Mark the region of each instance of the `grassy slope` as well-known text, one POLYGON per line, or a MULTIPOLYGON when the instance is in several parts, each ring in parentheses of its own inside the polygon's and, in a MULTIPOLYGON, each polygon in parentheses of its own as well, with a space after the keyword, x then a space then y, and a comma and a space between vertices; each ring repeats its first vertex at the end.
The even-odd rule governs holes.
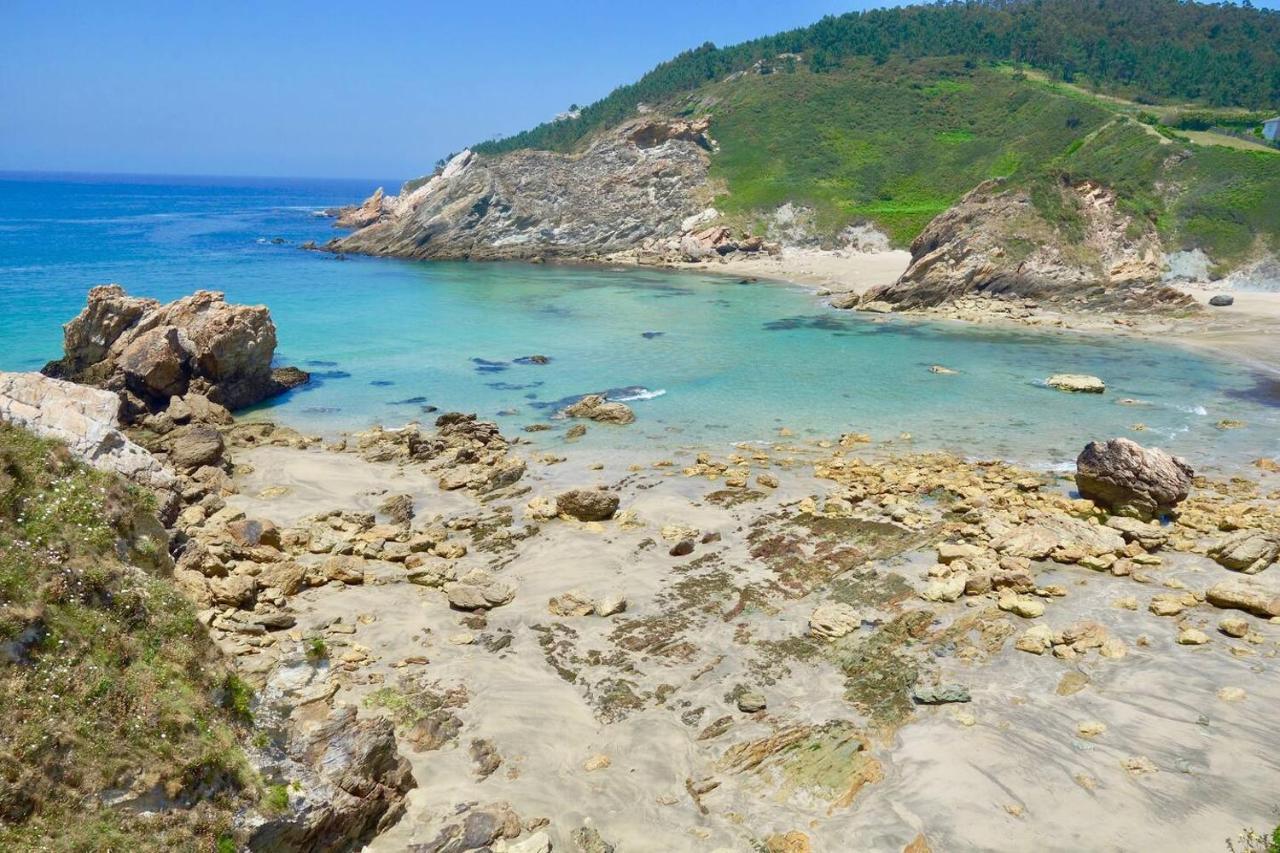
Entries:
POLYGON ((712 173, 727 190, 716 205, 732 219, 747 225, 788 200, 814 207, 822 232, 832 235, 848 224, 870 220, 903 246, 930 220, 982 180, 1002 176, 1029 187, 1063 177, 1073 181, 1091 179, 1115 188, 1126 206, 1151 218, 1171 248, 1201 248, 1224 267, 1246 260, 1263 247, 1280 248, 1280 153, 1191 144, 1168 136, 1174 131, 1144 125, 1131 117, 1133 105, 988 66, 973 67, 956 58, 884 63, 855 60, 832 72, 815 74, 802 67, 765 76, 749 75, 715 83, 667 107, 688 114, 710 113, 721 151, 713 157, 712 173), (1167 199, 1156 187, 1171 182, 1181 190, 1167 199))
POLYGON ((1067 151, 1072 140, 1100 127, 1109 117, 1105 109, 1060 98, 1046 98, 1011 78, 983 69, 968 69, 959 60, 929 60, 916 63, 894 62, 879 66, 859 61, 835 73, 814 74, 805 69, 763 76, 751 75, 709 87, 705 97, 715 100, 712 131, 722 150, 713 160, 713 173, 729 187, 717 206, 730 214, 741 215, 773 208, 788 200, 815 207, 822 230, 831 233, 854 221, 872 220, 900 244, 908 243, 926 223, 985 178, 1028 176, 1067 151))
POLYGON ((0 424, 0 647, 19 639, 32 625, 44 626, 44 635, 19 663, 0 658, 0 850, 160 850, 225 848, 232 813, 252 796, 256 784, 237 744, 245 714, 243 687, 222 673, 205 630, 197 621, 192 607, 164 577, 163 531, 150 513, 150 497, 72 461, 63 447, 0 424), (105 792, 129 787, 149 789, 188 807, 150 819, 98 804, 105 792))

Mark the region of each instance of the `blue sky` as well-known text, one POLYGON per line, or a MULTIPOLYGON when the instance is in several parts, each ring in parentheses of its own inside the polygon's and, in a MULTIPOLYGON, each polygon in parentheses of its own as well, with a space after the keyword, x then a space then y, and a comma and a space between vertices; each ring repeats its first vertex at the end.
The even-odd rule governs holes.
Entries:
MULTIPOLYGON (((2 0, 0 18, 0 170, 61 170, 154 173, 402 178, 428 171, 438 157, 480 139, 528 128, 575 103, 589 103, 673 55, 708 40, 727 44, 813 22, 825 14, 884 5, 884 0, 495 0, 474 2, 316 2, 61 2, 57 0, 2 0)), ((1274 7, 1280 0, 1259 0, 1255 5, 1274 7)))
POLYGON ((824 15, 877 5, 869 0, 646 0, 640 4, 610 0, 500 0, 496 2, 208 2, 78 2, 3 0, 0 33, 0 169, 400 178, 428 172, 438 157, 482 138, 526 129, 575 103, 591 102, 673 55, 708 40, 726 44, 813 22, 824 15))

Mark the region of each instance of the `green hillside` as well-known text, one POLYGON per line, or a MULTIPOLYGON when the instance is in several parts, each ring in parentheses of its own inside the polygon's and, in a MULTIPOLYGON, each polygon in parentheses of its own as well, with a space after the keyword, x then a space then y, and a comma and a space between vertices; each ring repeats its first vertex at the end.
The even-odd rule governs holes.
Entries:
POLYGON ((638 104, 662 104, 711 82, 787 53, 800 54, 803 65, 818 73, 839 69, 848 59, 867 58, 874 62, 956 56, 975 62, 1015 62, 1046 71, 1053 77, 1151 103, 1182 101, 1265 110, 1280 108, 1280 12, 1224 3, 1213 5, 1176 0, 972 0, 962 3, 938 3, 829 16, 810 26, 722 48, 709 43, 662 63, 642 78, 583 108, 578 119, 545 123, 526 132, 474 146, 485 154, 525 148, 568 150, 590 133, 634 115, 638 104))
POLYGON ((766 75, 751 74, 710 85, 672 105, 679 113, 712 115, 712 135, 721 144, 711 169, 725 191, 716 201, 718 209, 747 226, 763 227, 754 220, 788 201, 814 207, 821 233, 831 235, 850 223, 872 222, 904 246, 932 219, 984 179, 1009 177, 1013 186, 1092 180, 1115 189, 1123 205, 1153 221, 1169 248, 1202 249, 1220 264, 1233 264, 1251 256, 1260 247, 1280 248, 1280 149, 1251 149, 1192 143, 1182 134, 1123 102, 1062 89, 1005 68, 975 66, 960 59, 932 59, 913 62, 853 60, 836 72, 817 74, 802 66, 766 75))
MULTIPOLYGON (((593 132, 635 115, 638 104, 685 116, 710 115, 719 150, 711 157, 719 210, 742 226, 763 230, 763 219, 787 201, 814 209, 817 236, 832 236, 848 224, 871 222, 904 246, 933 218, 982 181, 996 176, 1028 189, 1091 179, 1115 189, 1122 205, 1155 223, 1167 249, 1203 249, 1223 270, 1280 244, 1280 151, 1256 136, 1260 121, 1280 105, 1280 12, 1162 0, 1009 0, 910 7, 829 18, 809 27, 727 48, 703 47, 676 58, 568 119, 476 147, 490 155, 526 147, 571 150, 593 132)), ((1037 200, 1056 196, 1036 188, 1037 200)))

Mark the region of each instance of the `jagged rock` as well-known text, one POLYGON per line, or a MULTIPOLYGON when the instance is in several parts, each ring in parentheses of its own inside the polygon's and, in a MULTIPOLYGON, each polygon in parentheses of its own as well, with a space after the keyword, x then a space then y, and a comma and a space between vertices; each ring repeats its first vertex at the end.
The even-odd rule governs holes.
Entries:
POLYGON ((334 251, 421 258, 524 259, 603 254, 635 248, 648 239, 678 236, 682 221, 705 207, 701 192, 709 166, 705 136, 693 123, 650 115, 636 118, 597 136, 581 153, 567 154, 529 148, 497 156, 480 156, 468 151, 456 156, 441 172, 417 186, 406 186, 396 198, 382 200, 385 213, 380 221, 329 245, 334 251))
POLYGON ((339 212, 335 222, 335 227, 355 230, 366 227, 380 220, 384 213, 384 203, 385 195, 383 187, 379 187, 370 197, 357 207, 342 208, 339 212))
POLYGON ((398 756, 392 721, 381 717, 358 719, 356 708, 347 705, 331 710, 326 718, 310 731, 293 733, 288 744, 288 758, 280 774, 291 781, 289 804, 284 812, 254 828, 247 848, 263 852, 348 850, 360 848, 374 836, 397 822, 404 812, 404 797, 416 785, 408 761, 398 756))
POLYGON ((561 415, 572 418, 582 418, 602 422, 623 425, 632 423, 636 419, 633 410, 624 403, 607 401, 603 395, 597 394, 591 394, 585 396, 575 403, 562 410, 561 415))
POLYGON ((378 511, 386 516, 394 524, 405 524, 412 520, 415 515, 413 497, 407 494, 397 494, 387 498, 378 506, 378 511))
POLYGON ((1256 574, 1266 569, 1280 557, 1280 534, 1258 530, 1241 530, 1229 534, 1219 540, 1209 548, 1208 555, 1218 563, 1226 568, 1246 574, 1256 574))
POLYGON ((1170 511, 1188 495, 1194 471, 1185 461, 1158 449, 1148 449, 1126 438, 1117 438, 1104 442, 1089 442, 1077 459, 1076 484, 1082 496, 1110 509, 1117 514, 1147 519, 1159 513, 1170 511))
POLYGON ((615 847, 604 840, 596 829, 590 826, 585 826, 571 832, 571 837, 581 853, 615 853, 615 847))
POLYGON ((126 438, 117 428, 121 400, 112 393, 46 377, 36 373, 0 373, 0 421, 24 428, 40 436, 65 442, 73 456, 97 469, 119 474, 132 482, 157 492, 163 518, 170 522, 177 512, 179 485, 175 475, 144 449, 126 438))
POLYGON ((445 825, 430 842, 411 845, 408 849, 413 853, 464 853, 468 851, 496 851, 505 840, 518 837, 522 829, 522 821, 506 802, 470 807, 461 821, 445 825))
POLYGON ((618 495, 612 492, 596 489, 575 489, 560 494, 556 499, 556 505, 560 514, 582 521, 601 521, 613 518, 616 513, 620 503, 618 495))
POLYGON ((308 378, 302 371, 273 372, 271 364, 276 344, 275 328, 266 307, 227 304, 222 293, 203 290, 163 306, 156 300, 128 297, 119 285, 105 285, 90 289, 87 307, 64 327, 64 357, 44 367, 44 374, 100 387, 119 393, 131 404, 126 414, 131 420, 165 408, 173 396, 194 393, 231 409, 244 407, 279 393, 308 378))

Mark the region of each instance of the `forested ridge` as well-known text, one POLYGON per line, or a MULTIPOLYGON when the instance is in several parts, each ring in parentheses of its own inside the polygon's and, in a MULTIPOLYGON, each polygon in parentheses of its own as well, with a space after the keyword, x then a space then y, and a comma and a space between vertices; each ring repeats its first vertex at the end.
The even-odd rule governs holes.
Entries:
POLYGON ((979 62, 1016 62, 1043 70, 1059 79, 1149 102, 1181 101, 1258 110, 1280 108, 1280 12, 1227 3, 1206 4, 1176 0, 968 0, 828 16, 810 26, 724 48, 708 43, 665 62, 638 80, 583 108, 577 118, 550 122, 504 139, 484 142, 475 149, 490 154, 530 147, 566 150, 593 131, 628 118, 640 103, 658 104, 713 81, 785 54, 797 54, 810 71, 827 72, 858 56, 883 64, 891 58, 917 59, 952 56, 979 62))

